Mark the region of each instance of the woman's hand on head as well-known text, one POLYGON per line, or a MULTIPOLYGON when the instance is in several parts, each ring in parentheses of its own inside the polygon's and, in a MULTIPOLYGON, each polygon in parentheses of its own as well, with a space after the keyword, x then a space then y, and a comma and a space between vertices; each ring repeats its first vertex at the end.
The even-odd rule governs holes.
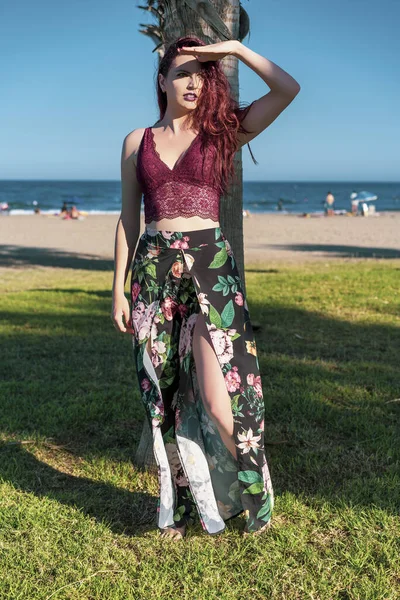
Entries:
POLYGON ((183 47, 178 49, 178 55, 193 55, 200 62, 214 61, 219 60, 230 54, 234 54, 237 48, 238 40, 226 40, 228 41, 219 42, 203 46, 183 47))
POLYGON ((111 314, 111 319, 117 331, 125 333, 129 333, 134 334, 134 332, 130 318, 130 309, 129 302, 124 293, 122 296, 113 297, 112 309, 111 314))

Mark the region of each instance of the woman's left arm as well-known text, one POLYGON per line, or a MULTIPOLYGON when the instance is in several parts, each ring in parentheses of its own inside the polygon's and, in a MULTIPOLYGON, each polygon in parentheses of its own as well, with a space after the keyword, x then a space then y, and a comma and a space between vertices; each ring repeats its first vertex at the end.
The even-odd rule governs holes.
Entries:
POLYGON ((230 40, 229 43, 234 43, 234 48, 231 53, 257 73, 272 90, 253 102, 246 116, 242 121, 242 126, 252 133, 238 133, 238 149, 253 139, 269 126, 292 101, 301 89, 299 84, 295 79, 276 64, 245 46, 237 40, 230 40))

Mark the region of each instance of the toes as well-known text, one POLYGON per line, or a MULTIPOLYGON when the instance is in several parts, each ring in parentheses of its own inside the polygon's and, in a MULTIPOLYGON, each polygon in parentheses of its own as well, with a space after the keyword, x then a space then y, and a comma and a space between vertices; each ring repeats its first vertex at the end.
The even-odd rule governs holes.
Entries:
POLYGON ((173 536, 174 532, 173 530, 169 529, 162 531, 161 533, 161 537, 164 538, 169 538, 173 536))
POLYGON ((183 533, 179 530, 176 528, 167 527, 169 528, 162 529, 160 533, 160 537, 164 538, 175 539, 182 539, 183 537, 183 533))
POLYGON ((270 520, 258 530, 253 532, 243 531, 243 536, 250 536, 248 535, 254 536, 259 535, 271 527, 271 520, 270 520))

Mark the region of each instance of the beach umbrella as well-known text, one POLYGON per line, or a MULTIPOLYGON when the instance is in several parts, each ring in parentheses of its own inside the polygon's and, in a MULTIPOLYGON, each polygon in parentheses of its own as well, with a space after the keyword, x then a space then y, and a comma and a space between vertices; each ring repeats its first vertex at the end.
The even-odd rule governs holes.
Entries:
POLYGON ((374 194, 367 191, 362 191, 358 193, 354 192, 350 195, 350 199, 353 201, 365 202, 377 200, 378 196, 374 194))

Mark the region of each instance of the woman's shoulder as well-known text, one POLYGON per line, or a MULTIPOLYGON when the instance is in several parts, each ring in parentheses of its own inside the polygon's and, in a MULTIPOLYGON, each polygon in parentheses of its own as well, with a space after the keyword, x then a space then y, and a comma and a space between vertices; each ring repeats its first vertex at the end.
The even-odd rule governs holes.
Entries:
POLYGON ((126 135, 123 143, 124 153, 126 157, 130 156, 136 167, 136 160, 140 145, 144 135, 146 127, 141 127, 133 130, 126 135))

